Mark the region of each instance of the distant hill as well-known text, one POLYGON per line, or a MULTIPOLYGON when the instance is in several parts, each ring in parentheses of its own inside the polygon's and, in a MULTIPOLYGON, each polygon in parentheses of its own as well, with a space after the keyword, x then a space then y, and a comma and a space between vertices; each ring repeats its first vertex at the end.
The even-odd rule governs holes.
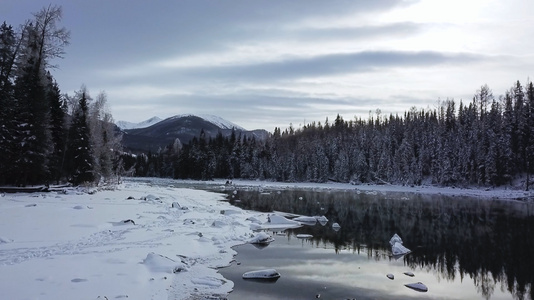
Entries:
POLYGON ((116 122, 116 124, 120 129, 124 130, 128 129, 143 128, 148 127, 162 121, 162 119, 156 116, 153 117, 147 120, 143 121, 139 123, 134 123, 126 121, 120 121, 116 122))
POLYGON ((249 131, 231 122, 216 116, 210 115, 196 116, 198 115, 177 115, 158 122, 149 126, 129 129, 123 129, 123 137, 122 142, 125 149, 134 152, 143 152, 150 151, 155 152, 174 142, 177 138, 183 143, 187 143, 192 139, 199 136, 203 129, 207 137, 214 137, 220 132, 225 136, 230 136, 234 129, 237 135, 243 135, 262 140, 267 138, 269 133, 262 129, 249 131))

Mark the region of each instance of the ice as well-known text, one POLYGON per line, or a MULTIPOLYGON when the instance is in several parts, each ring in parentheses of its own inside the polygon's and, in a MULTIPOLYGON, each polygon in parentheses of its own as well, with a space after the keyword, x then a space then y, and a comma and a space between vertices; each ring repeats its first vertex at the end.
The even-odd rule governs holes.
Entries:
POLYGON ((272 242, 273 240, 274 242, 274 238, 268 234, 264 232, 259 232, 252 238, 248 241, 249 243, 256 244, 267 244, 272 242))
POLYGON ((402 240, 399 235, 395 233, 389 242, 392 247, 392 255, 395 256, 401 256, 407 254, 411 252, 412 251, 404 246, 402 240))
POLYGON ((314 225, 317 221, 316 217, 308 216, 300 216, 293 219, 295 221, 314 225))
POLYGON ((302 226, 303 225, 299 222, 292 220, 286 218, 277 214, 272 214, 268 215, 268 221, 264 223, 262 223, 258 229, 279 229, 281 230, 291 228, 297 228, 302 226))

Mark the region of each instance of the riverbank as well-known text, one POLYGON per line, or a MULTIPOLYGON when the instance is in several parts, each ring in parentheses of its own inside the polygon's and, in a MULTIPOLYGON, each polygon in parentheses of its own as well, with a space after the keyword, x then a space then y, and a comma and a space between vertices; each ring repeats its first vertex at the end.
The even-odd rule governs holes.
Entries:
POLYGON ((408 187, 388 185, 354 185, 338 183, 284 183, 257 181, 235 180, 227 184, 226 179, 203 182, 152 178, 128 178, 114 190, 65 189, 58 192, 0 194, 0 290, 5 297, 11 299, 39 299, 46 300, 69 299, 191 299, 222 298, 233 289, 234 284, 217 272, 217 268, 228 265, 236 253, 232 247, 246 242, 251 236, 249 216, 267 220, 265 214, 240 209, 227 203, 223 194, 208 192, 203 189, 225 192, 232 189, 238 199, 240 190, 270 190, 299 189, 322 190, 352 190, 358 193, 383 193, 392 192, 437 194, 494 198, 525 201, 532 201, 532 192, 509 189, 488 190, 427 187, 408 187))
POLYGON ((41 299, 45 300, 70 299, 202 299, 226 295, 233 287, 233 283, 225 279, 217 272, 217 268, 229 264, 236 252, 231 247, 243 243, 250 238, 251 232, 248 217, 257 214, 245 212, 228 204, 222 195, 199 190, 169 187, 126 180, 114 190, 90 191, 79 189, 68 189, 63 192, 1 194, 0 202, 0 290, 6 299, 41 299), (234 214, 222 214, 223 210, 234 214))
POLYGON ((245 189, 275 190, 280 189, 300 189, 323 190, 350 190, 368 193, 385 193, 389 192, 404 193, 413 193, 455 196, 478 197, 496 199, 519 200, 534 200, 534 190, 525 191, 523 186, 519 184, 512 186, 489 188, 471 187, 467 188, 447 187, 442 187, 430 185, 412 186, 407 186, 387 184, 362 184, 356 185, 348 183, 329 182, 325 183, 314 183, 310 182, 300 183, 247 180, 238 179, 229 181, 224 179, 216 179, 208 181, 184 180, 179 180, 160 178, 129 178, 132 180, 142 182, 157 182, 160 184, 195 186, 205 186, 223 190, 232 188, 245 189))

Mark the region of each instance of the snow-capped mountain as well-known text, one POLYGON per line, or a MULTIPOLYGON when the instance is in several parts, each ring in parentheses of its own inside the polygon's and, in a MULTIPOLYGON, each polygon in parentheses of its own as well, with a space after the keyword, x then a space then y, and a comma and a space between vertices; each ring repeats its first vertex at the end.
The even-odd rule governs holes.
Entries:
POLYGON ((140 128, 145 128, 153 125, 161 121, 162 121, 162 119, 156 116, 153 117, 147 120, 137 123, 130 122, 126 121, 119 121, 115 124, 122 130, 140 128))
POLYGON ((268 136, 268 132, 262 129, 258 130, 249 131, 240 126, 235 124, 220 117, 212 115, 203 115, 181 114, 160 121, 150 126, 127 129, 123 129, 124 132, 122 142, 125 148, 135 152, 141 151, 143 152, 150 151, 155 152, 171 144, 177 139, 182 143, 187 143, 195 137, 199 137, 202 130, 207 138, 211 138, 216 137, 219 133, 225 136, 230 136, 233 132, 238 136, 242 136, 253 137, 257 139, 264 139, 268 136))
POLYGON ((222 118, 218 116, 205 114, 200 115, 188 114, 181 114, 183 115, 178 115, 168 118, 171 119, 177 119, 187 117, 199 117, 217 126, 222 129, 231 129, 233 128, 237 130, 246 131, 246 129, 229 121, 222 118))

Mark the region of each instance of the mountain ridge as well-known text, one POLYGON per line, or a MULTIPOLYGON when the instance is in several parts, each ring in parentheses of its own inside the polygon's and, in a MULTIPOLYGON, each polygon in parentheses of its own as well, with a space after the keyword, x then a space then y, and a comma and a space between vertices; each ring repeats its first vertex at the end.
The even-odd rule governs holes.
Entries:
POLYGON ((148 127, 157 123, 164 120, 156 116, 155 116, 145 120, 138 123, 136 123, 122 120, 117 122, 114 124, 122 130, 130 129, 143 128, 148 127))
MULTIPOLYGON (((215 138, 219 133, 225 136, 230 136, 233 132, 237 135, 263 140, 267 138, 269 134, 266 130, 262 129, 252 130, 247 130, 236 124, 214 115, 205 115, 184 114, 172 116, 148 126, 128 129, 121 129, 123 136, 122 143, 125 149, 134 152, 156 152, 175 142, 177 138, 182 143, 188 143, 192 138, 199 137, 202 130, 207 138, 215 138)), ((146 121, 140 123, 144 123, 158 117, 154 117, 146 121)))

